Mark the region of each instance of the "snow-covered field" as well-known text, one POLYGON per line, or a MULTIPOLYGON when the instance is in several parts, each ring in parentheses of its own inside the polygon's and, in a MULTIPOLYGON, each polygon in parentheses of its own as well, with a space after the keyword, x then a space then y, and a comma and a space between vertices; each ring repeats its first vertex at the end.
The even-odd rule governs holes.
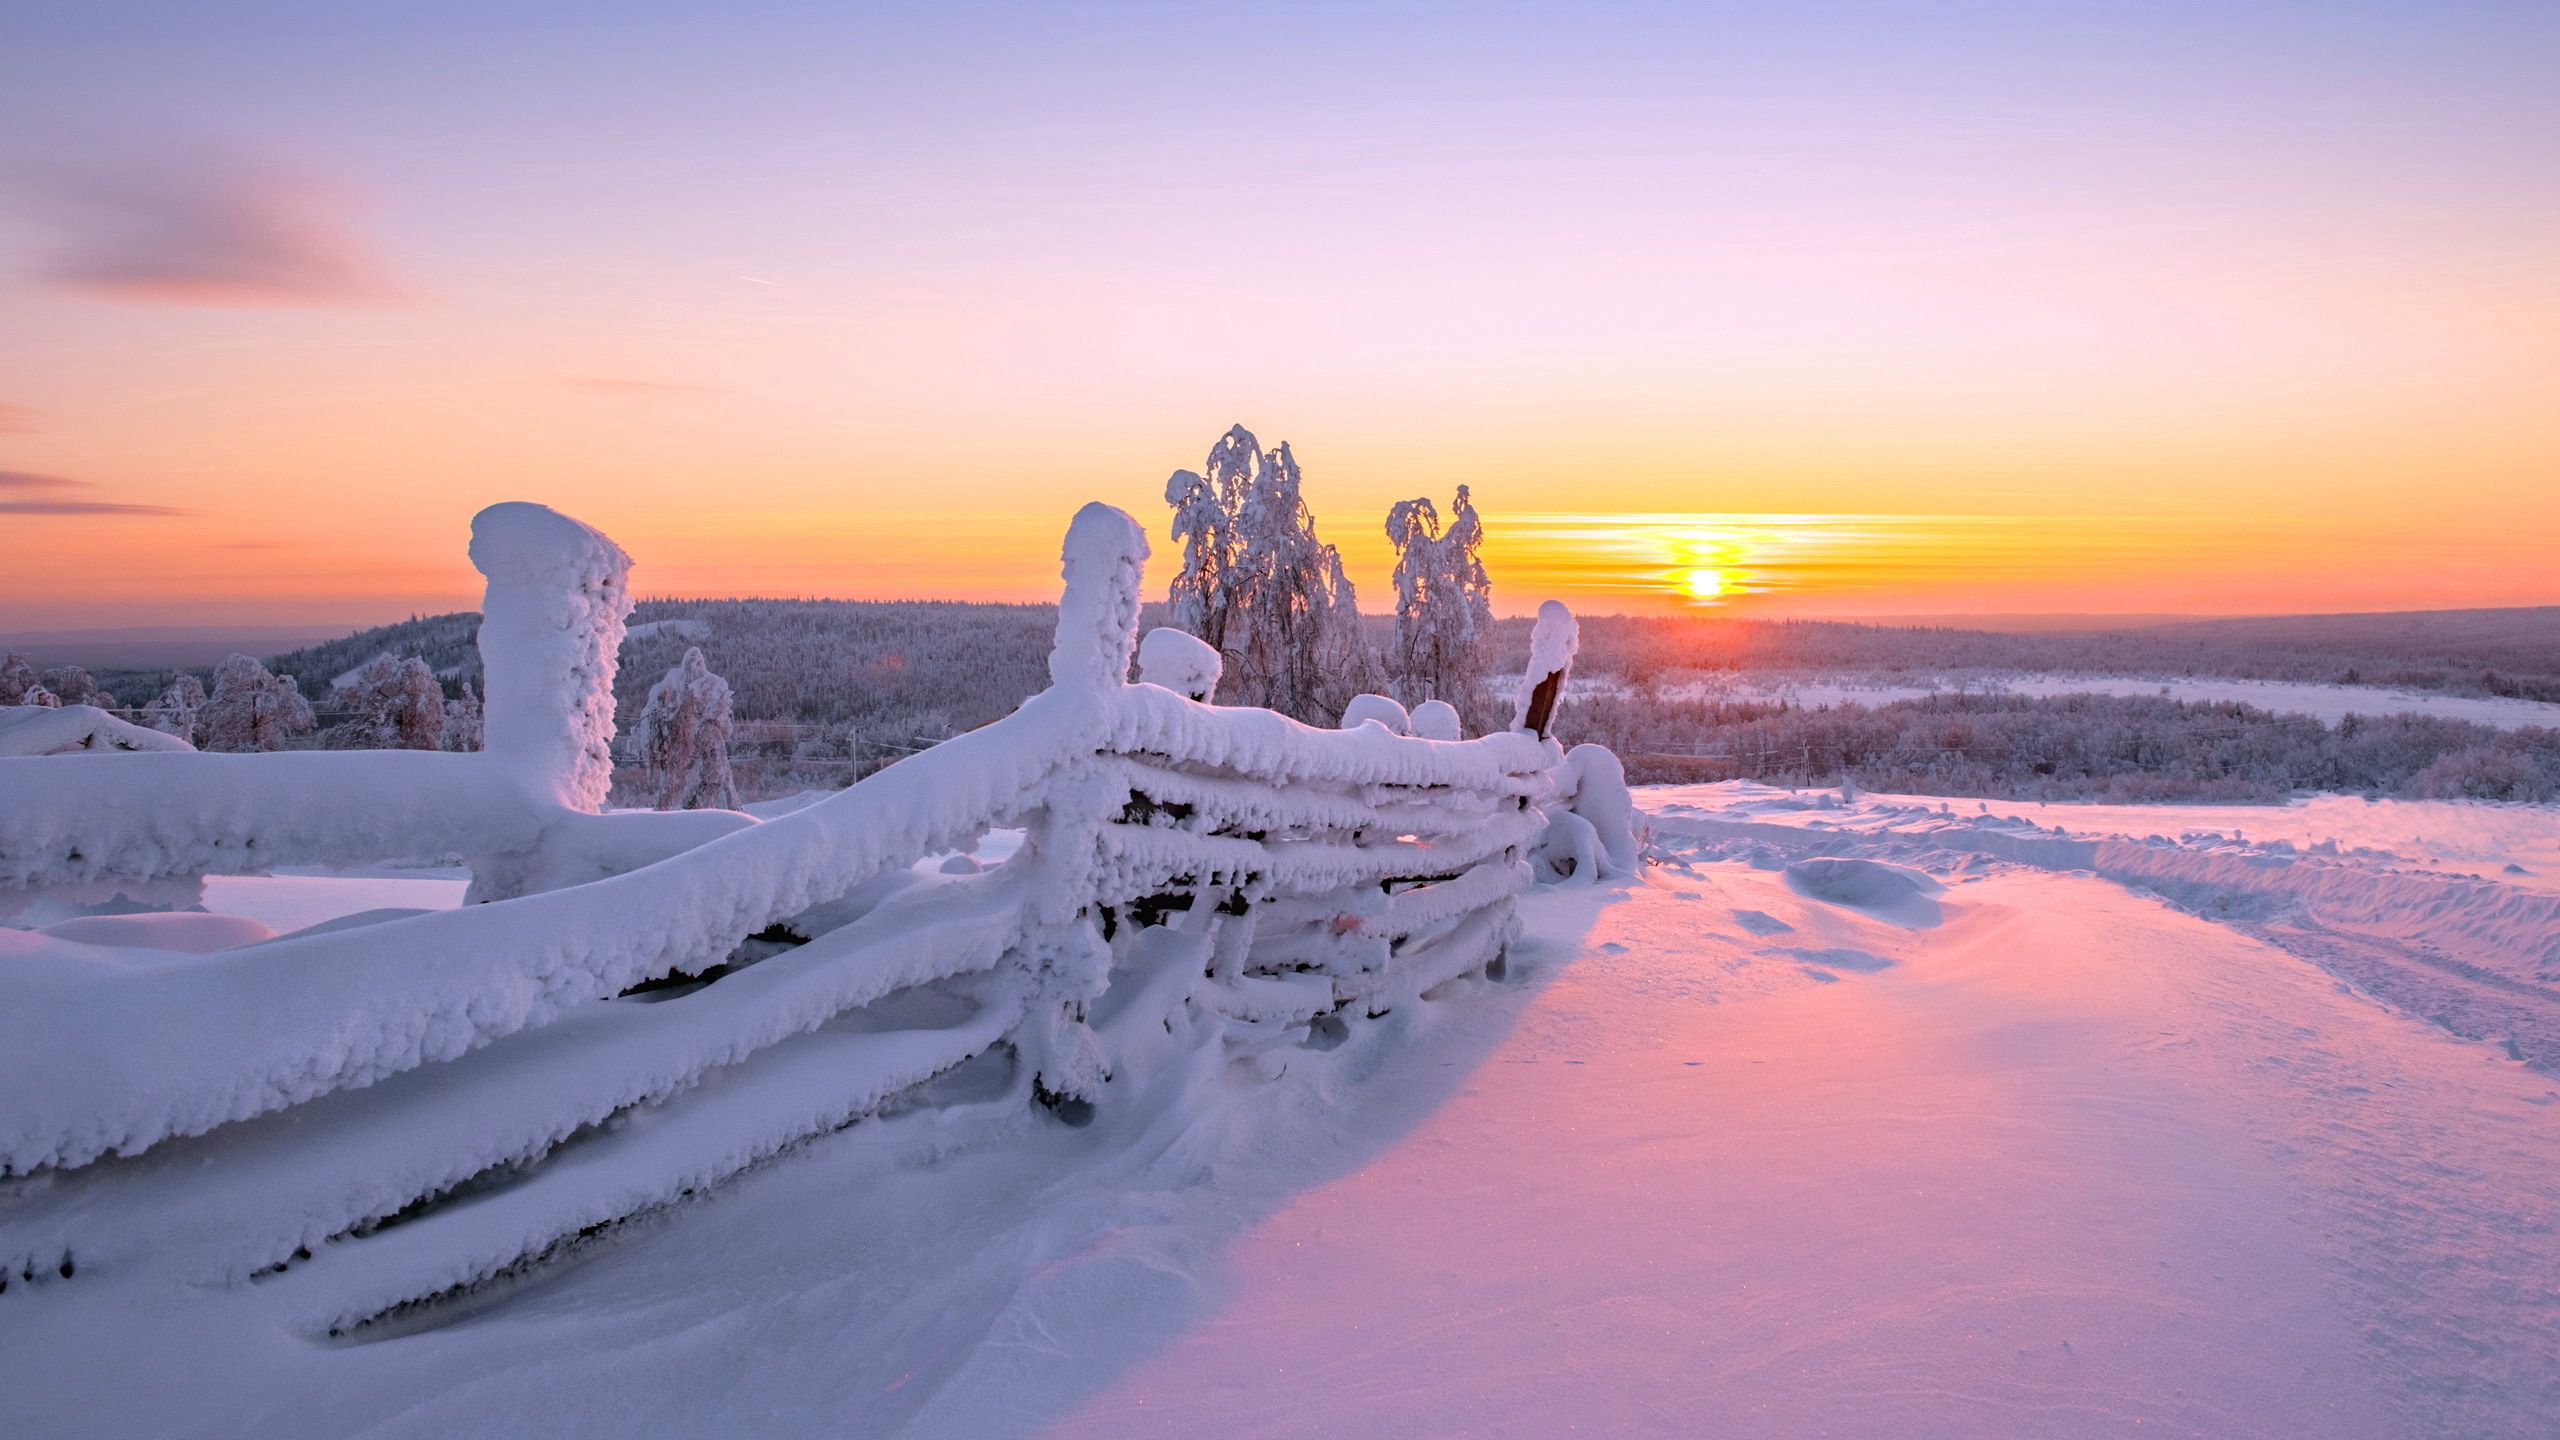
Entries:
MULTIPOLYGON (((283 1326, 292 1280, 222 1292, 84 1277, 0 1293, 0 1389, 13 1435, 1831 1435, 2552 1436, 2560 1425, 2560 935, 2554 809, 2321 800, 2281 809, 2004 806, 1708 786, 1645 793, 1663 859, 1639 884, 1534 891, 1509 981, 1468 980, 1282 1065, 1230 1068, 1212 1052, 1144 1074, 1085 1130, 1065 1129, 955 1075, 936 1106, 854 1126, 524 1281, 352 1343, 313 1342, 283 1326)), ((271 926, 325 907, 328 881, 224 882, 271 926)))
POLYGON ((1665 695, 1712 700, 1785 700, 1799 705, 1880 704, 1962 691, 2039 697, 2083 693, 2136 697, 2157 696, 2188 703, 2239 702, 2270 713, 2308 715, 2331 725, 2349 715, 2415 714, 2466 721, 2501 729, 2560 728, 2560 704, 2502 697, 2467 696, 2371 686, 2213 677, 2032 674, 1954 675, 1932 683, 1844 680, 1799 681, 1785 675, 1747 672, 1727 679, 1664 687, 1665 695))

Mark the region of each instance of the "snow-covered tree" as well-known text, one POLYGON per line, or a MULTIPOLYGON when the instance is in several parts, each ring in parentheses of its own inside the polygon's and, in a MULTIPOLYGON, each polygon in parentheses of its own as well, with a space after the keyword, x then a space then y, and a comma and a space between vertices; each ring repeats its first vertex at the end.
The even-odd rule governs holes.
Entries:
POLYGON ((1459 486, 1446 528, 1428 497, 1398 502, 1390 511, 1385 530, 1398 556, 1393 576, 1397 589, 1397 639, 1389 664, 1397 688, 1412 704, 1432 698, 1462 700, 1472 697, 1481 679, 1483 640, 1492 628, 1489 579, 1479 556, 1483 530, 1465 485, 1459 486))
POLYGON ((213 689, 200 714, 205 749, 220 751, 269 751, 282 749, 288 737, 312 732, 317 721, 292 676, 273 675, 256 658, 234 654, 215 668, 213 689))
POLYGON ((640 756, 656 781, 658 809, 734 808, 737 802, 729 761, 729 746, 734 728, 733 697, 729 683, 709 670, 700 648, 688 648, 682 660, 651 690, 632 737, 640 756))
POLYGON ((31 703, 25 697, 30 689, 41 688, 40 677, 23 655, 11 654, 0 660, 0 706, 13 706, 31 703))
POLYGON ((45 708, 60 708, 62 701, 39 682, 26 688, 18 702, 22 706, 45 708))
POLYGON ((43 671, 42 682, 62 705, 79 705, 83 704, 112 707, 114 697, 103 694, 89 671, 79 665, 67 665, 43 671))
POLYGON ((441 749, 454 752, 477 751, 483 747, 484 727, 482 703, 470 681, 463 681, 459 696, 445 701, 441 749))
POLYGON ((331 708, 351 712, 351 718, 331 728, 324 741, 332 748, 406 749, 434 750, 441 747, 446 703, 439 683, 425 661, 414 657, 402 659, 386 654, 371 660, 331 695, 331 708))
POLYGON ((1203 473, 1179 469, 1167 480, 1166 499, 1175 511, 1171 537, 1184 545, 1183 564, 1167 593, 1173 626, 1192 634, 1223 651, 1230 616, 1236 600, 1237 516, 1261 456, 1256 439, 1238 424, 1220 438, 1208 454, 1203 473))
POLYGON ((163 691, 144 708, 143 719, 149 728, 196 743, 201 739, 200 715, 207 701, 206 692, 201 682, 191 674, 180 672, 163 691))
POLYGON ((1184 564, 1168 594, 1175 623, 1217 647, 1225 658, 1223 692, 1230 703, 1260 705, 1309 720, 1324 720, 1376 680, 1376 663, 1359 628, 1355 596, 1336 549, 1320 541, 1302 495, 1300 469, 1288 444, 1266 452, 1241 425, 1231 428, 1211 450, 1203 472, 1177 471, 1167 484, 1167 501, 1175 508, 1174 537, 1184 543, 1184 564))

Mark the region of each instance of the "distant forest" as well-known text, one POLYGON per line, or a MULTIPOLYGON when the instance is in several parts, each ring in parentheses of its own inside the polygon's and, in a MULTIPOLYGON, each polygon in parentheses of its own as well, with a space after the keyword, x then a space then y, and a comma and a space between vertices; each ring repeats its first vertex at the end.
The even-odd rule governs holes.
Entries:
MULTIPOLYGON (((1584 619, 1577 675, 1618 682, 1571 700, 1568 736, 1611 744, 1640 781, 1743 777, 1797 784, 1834 784, 1845 772, 1869 787, 1980 796, 2272 800, 2302 788, 2536 799, 2560 793, 2560 743, 2547 732, 2505 733, 2452 721, 2366 721, 2360 734, 2234 705, 2101 697, 1939 696, 1884 705, 1795 706, 1666 698, 1655 691, 1701 675, 1766 672, 1943 681, 2007 672, 2219 677, 2328 682, 2560 702, 2560 608, 2210 621, 2023 633, 1848 623, 1604 616, 1584 619)), ((648 689, 695 644, 736 690, 742 784, 759 791, 845 783, 912 750, 1002 716, 1042 685, 1055 606, 933 601, 653 600, 637 605, 616 688, 621 713, 635 716, 648 689)), ((479 681, 475 613, 411 618, 270 658, 324 709, 335 681, 380 654, 423 658, 452 694, 479 681)), ((1496 687, 1525 662, 1528 621, 1497 621, 1486 660, 1496 687)), ((171 678, 161 671, 104 671, 98 679, 123 705, 141 706, 171 678)), ((1371 617, 1382 645, 1393 622, 1371 617)))

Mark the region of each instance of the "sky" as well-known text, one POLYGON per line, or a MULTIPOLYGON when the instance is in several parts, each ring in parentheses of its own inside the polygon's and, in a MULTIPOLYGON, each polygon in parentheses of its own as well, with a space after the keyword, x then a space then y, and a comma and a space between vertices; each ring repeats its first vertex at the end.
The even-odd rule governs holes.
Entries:
POLYGON ((1472 486, 1499 606, 1729 615, 2302 612, 2560 603, 2560 5, 2183 4, 1329 5, 41 4, 0 1, 0 629, 367 622, 476 604, 467 517, 494 500, 536 499, 598 525, 634 554, 640 593, 1053 598, 1059 533, 1087 499, 1123 505, 1158 535, 1154 590, 1170 576, 1163 482, 1238 421, 1300 458, 1309 504, 1373 610, 1389 608, 1387 506, 1472 486))

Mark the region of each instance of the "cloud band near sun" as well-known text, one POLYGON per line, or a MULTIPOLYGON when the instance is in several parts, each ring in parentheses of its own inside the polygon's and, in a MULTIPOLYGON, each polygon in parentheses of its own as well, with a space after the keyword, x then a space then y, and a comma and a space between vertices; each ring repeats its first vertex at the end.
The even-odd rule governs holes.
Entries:
POLYGON ((0 470, 0 514, 34 516, 119 516, 140 517, 184 515, 189 512, 174 507, 90 499, 84 494, 93 488, 89 483, 61 477, 0 470))

